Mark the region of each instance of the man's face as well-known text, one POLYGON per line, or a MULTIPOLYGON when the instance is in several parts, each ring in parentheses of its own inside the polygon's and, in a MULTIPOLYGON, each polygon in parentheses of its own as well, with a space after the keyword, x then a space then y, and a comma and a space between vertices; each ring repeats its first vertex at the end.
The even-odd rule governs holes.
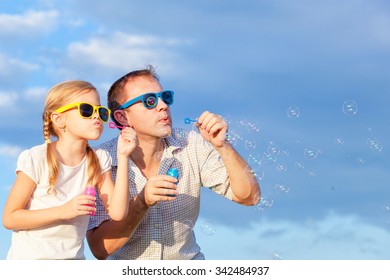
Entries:
MULTIPOLYGON (((169 106, 160 98, 158 98, 158 102, 155 108, 149 109, 144 106, 142 102, 138 102, 123 110, 126 115, 128 121, 128 125, 134 128, 138 134, 138 137, 148 136, 162 138, 169 136, 172 131, 172 120, 169 106)), ((138 77, 129 81, 128 81, 124 88, 125 96, 123 103, 146 93, 158 93, 163 90, 159 82, 151 77, 138 77)))

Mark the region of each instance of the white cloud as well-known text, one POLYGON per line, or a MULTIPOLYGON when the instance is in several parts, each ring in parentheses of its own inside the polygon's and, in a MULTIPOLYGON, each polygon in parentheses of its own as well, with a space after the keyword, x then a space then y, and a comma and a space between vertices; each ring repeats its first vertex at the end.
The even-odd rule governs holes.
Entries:
POLYGON ((25 95, 24 97, 29 100, 33 99, 38 100, 43 100, 46 95, 46 94, 48 90, 46 87, 33 87, 35 88, 30 88, 25 91, 25 95))
POLYGON ((168 39, 151 36, 132 35, 120 32, 116 32, 112 35, 95 37, 85 42, 76 42, 71 44, 68 48, 68 56, 73 63, 91 64, 113 69, 117 69, 126 71, 131 68, 138 67, 142 67, 147 64, 162 65, 166 69, 173 66, 175 61, 177 61, 178 53, 174 48, 189 43, 188 41, 169 38, 168 39))
POLYGON ((385 244, 389 244, 390 238, 385 220, 382 227, 367 223, 357 216, 342 216, 332 213, 320 220, 311 220, 304 224, 290 220, 271 220, 263 218, 249 228, 241 229, 236 229, 216 224, 215 235, 206 235, 201 231, 202 221, 200 220, 196 226, 197 239, 207 259, 288 259, 292 260, 307 259, 319 260, 334 259, 389 259, 390 255, 385 244), (229 249, 221 251, 224 247, 229 249))
POLYGON ((39 68, 39 65, 35 64, 27 63, 21 60, 16 59, 8 57, 0 53, 0 80, 1 80, 3 76, 4 78, 12 80, 14 79, 19 80, 23 73, 28 72, 35 70, 39 68))
MULTIPOLYGON (((12 157, 16 157, 21 153, 22 149, 21 147, 13 145, 7 145, 9 144, 3 145, 5 144, 1 145, 0 146, 0 156, 12 157)), ((0 100, 2 99, 0 95, 0 100)))
MULTIPOLYGON (((14 92, 4 92, 0 91, 0 108, 8 108, 13 105, 14 105, 17 100, 18 100, 19 96, 14 92)), ((0 148, 1 150, 1 146, 0 148)))
POLYGON ((55 29, 58 22, 59 14, 56 10, 42 11, 38 11, 30 10, 22 14, 0 14, 0 35, 17 35, 30 36, 49 32, 55 29))

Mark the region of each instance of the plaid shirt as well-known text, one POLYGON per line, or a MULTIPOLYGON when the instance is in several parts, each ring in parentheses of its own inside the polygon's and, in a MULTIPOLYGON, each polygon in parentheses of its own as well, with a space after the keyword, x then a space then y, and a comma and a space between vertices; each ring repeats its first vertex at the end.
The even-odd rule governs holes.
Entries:
MULTIPOLYGON (((172 135, 164 140, 164 150, 160 160, 159 174, 166 174, 170 167, 175 167, 179 169, 178 194, 175 200, 168 202, 160 202, 150 208, 141 223, 127 243, 110 256, 109 259, 125 259, 174 260, 205 259, 198 245, 197 245, 193 229, 199 214, 200 200, 200 187, 204 186, 227 198, 232 200, 232 193, 229 185, 228 174, 219 155, 210 143, 206 142, 199 134, 193 131, 187 132, 181 129, 173 129, 172 135)), ((130 199, 135 196, 147 185, 147 180, 133 161, 129 159, 130 199)), ((106 149, 112 157, 112 175, 115 182, 117 166, 117 137, 100 145, 100 148, 106 149)), ((97 203, 97 211, 95 215, 90 217, 89 230, 96 227, 109 218, 99 197, 97 203)))

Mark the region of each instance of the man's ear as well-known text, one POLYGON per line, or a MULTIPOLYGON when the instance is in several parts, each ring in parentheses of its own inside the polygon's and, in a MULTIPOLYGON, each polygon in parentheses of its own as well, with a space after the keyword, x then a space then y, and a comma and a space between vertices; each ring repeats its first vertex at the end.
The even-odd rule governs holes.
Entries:
POLYGON ((124 126, 128 126, 132 127, 131 122, 127 117, 127 116, 123 110, 116 110, 114 113, 114 117, 115 119, 120 125, 124 126))
POLYGON ((54 126, 61 129, 66 127, 66 114, 64 114, 53 112, 51 115, 51 120, 54 126))

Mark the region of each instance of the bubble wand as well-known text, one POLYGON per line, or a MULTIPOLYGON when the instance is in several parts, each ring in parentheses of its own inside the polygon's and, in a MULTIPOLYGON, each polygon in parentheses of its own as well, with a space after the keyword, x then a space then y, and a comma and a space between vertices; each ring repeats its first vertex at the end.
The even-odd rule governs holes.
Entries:
POLYGON ((118 125, 114 122, 109 122, 108 125, 108 127, 113 129, 116 128, 123 129, 127 127, 125 126, 120 126, 118 125))
POLYGON ((188 118, 184 118, 184 123, 187 124, 196 123, 199 122, 195 119, 188 118))

